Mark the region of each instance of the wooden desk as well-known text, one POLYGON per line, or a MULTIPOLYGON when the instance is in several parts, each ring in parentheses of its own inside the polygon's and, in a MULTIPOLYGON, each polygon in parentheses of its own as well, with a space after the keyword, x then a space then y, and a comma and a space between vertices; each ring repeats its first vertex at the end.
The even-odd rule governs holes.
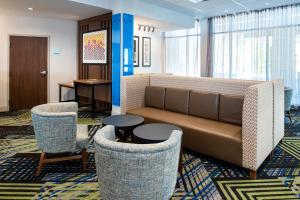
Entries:
POLYGON ((66 100, 64 101, 61 99, 62 87, 73 89, 74 89, 74 83, 72 82, 69 82, 65 83, 58 83, 59 85, 59 102, 67 102, 74 101, 74 99, 72 100, 66 100))
POLYGON ((92 118, 94 118, 95 114, 95 101, 97 100, 105 102, 111 103, 111 84, 111 80, 91 79, 85 79, 81 80, 74 80, 75 94, 75 101, 79 103, 79 96, 84 97, 91 98, 92 100, 92 105, 91 103, 92 109, 92 118))

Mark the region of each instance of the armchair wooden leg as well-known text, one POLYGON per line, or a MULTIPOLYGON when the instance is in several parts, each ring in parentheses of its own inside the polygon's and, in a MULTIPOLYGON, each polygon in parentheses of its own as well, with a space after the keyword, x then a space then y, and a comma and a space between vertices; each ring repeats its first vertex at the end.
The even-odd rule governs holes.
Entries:
POLYGON ((88 154, 87 156, 87 151, 88 150, 84 149, 82 151, 82 159, 83 171, 86 172, 87 168, 86 169, 87 162, 87 158, 88 154))
POLYGON ((257 171, 250 170, 250 179, 255 180, 257 177, 257 171))
POLYGON ((36 176, 39 176, 41 172, 44 165, 44 161, 46 156, 45 152, 42 152, 40 156, 39 164, 36 172, 36 176))

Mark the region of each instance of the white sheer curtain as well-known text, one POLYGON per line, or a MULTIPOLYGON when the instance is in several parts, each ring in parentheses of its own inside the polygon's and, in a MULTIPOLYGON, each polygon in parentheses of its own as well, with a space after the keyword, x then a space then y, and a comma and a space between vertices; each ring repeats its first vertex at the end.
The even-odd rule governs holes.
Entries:
POLYGON ((265 80, 270 80, 279 78, 284 80, 286 86, 292 87, 294 91, 293 104, 300 104, 300 22, 300 5, 294 5, 292 6, 281 7, 270 9, 221 17, 216 17, 212 19, 212 52, 213 56, 212 63, 213 77, 265 80))
POLYGON ((176 75, 191 76, 201 76, 200 47, 200 27, 199 22, 195 22, 195 28, 189 29, 167 32, 165 34, 166 47, 165 50, 166 60, 165 73, 171 73, 176 75))

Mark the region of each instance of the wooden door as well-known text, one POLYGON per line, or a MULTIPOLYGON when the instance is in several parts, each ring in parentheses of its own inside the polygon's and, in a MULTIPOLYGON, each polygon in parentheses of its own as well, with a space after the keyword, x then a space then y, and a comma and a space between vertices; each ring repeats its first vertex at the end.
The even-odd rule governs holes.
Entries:
POLYGON ((46 37, 37 37, 15 36, 10 36, 10 67, 9 90, 9 106, 11 111, 14 111, 26 109, 30 109, 37 105, 42 104, 47 102, 47 62, 48 46, 46 37))

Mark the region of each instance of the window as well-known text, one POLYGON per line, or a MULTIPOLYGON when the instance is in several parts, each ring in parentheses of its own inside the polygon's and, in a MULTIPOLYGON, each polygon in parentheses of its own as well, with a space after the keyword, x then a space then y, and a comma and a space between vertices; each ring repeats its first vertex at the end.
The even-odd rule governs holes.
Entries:
POLYGON ((201 76, 200 50, 200 46, 201 42, 200 37, 200 25, 196 21, 195 28, 175 31, 165 33, 166 47, 166 67, 165 71, 176 75, 191 76, 201 76))
POLYGON ((267 80, 278 79, 284 79, 285 85, 293 88, 293 104, 300 104, 300 42, 299 36, 300 32, 300 5, 289 6, 255 12, 245 13, 223 17, 216 17, 211 19, 212 27, 212 69, 214 77, 218 77, 242 79, 267 80))

